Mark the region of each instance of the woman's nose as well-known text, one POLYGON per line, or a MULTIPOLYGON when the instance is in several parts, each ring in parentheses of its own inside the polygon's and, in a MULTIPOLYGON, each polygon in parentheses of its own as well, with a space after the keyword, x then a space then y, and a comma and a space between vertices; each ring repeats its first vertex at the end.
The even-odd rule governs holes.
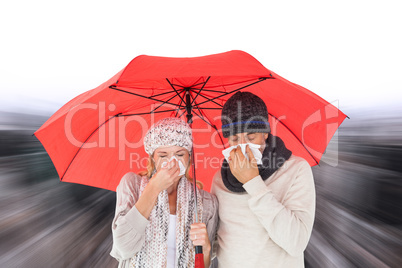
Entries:
POLYGON ((170 159, 173 155, 172 153, 168 153, 167 158, 168 156, 169 161, 170 159))

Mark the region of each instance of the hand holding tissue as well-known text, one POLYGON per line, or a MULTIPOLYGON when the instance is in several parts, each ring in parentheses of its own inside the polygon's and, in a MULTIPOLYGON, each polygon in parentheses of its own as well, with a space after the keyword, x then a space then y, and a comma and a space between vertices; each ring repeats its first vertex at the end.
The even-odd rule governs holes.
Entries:
POLYGON ((262 154, 259 149, 261 146, 261 145, 250 143, 247 143, 243 144, 239 144, 235 146, 232 146, 222 151, 222 153, 227 161, 229 162, 229 160, 230 152, 234 149, 238 147, 242 148, 241 149, 241 151, 246 158, 248 160, 249 160, 248 156, 246 152, 246 146, 248 145, 256 160, 258 165, 262 164, 262 154))
POLYGON ((181 176, 185 174, 186 169, 181 161, 174 156, 173 156, 167 161, 162 163, 161 167, 163 168, 164 167, 169 163, 167 162, 171 162, 174 159, 178 162, 180 170, 180 172, 179 176, 181 176))

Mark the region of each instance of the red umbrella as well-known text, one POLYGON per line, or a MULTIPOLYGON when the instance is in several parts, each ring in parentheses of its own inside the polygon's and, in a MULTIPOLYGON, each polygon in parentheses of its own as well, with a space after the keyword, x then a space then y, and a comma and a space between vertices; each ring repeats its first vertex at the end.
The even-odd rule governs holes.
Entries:
POLYGON ((181 117, 192 122, 194 137, 194 160, 197 180, 203 182, 205 190, 209 190, 213 175, 220 167, 222 158, 221 151, 224 147, 220 132, 220 115, 222 106, 231 95, 240 90, 253 92, 266 102, 270 118, 272 133, 282 138, 287 146, 293 153, 306 159, 312 166, 318 164, 324 151, 333 135, 346 116, 334 106, 310 91, 283 78, 266 68, 253 57, 243 51, 229 51, 229 52, 193 58, 176 58, 149 56, 142 55, 135 58, 121 71, 105 83, 74 98, 57 111, 35 134, 50 155, 61 181, 84 184, 114 191, 123 175, 129 171, 137 172, 146 169, 147 156, 142 145, 143 137, 152 124, 163 118, 171 116, 181 117))

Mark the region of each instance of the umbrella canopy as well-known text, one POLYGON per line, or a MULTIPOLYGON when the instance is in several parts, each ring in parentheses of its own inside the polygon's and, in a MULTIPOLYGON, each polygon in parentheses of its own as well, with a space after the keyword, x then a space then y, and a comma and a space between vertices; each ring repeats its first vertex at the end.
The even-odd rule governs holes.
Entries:
POLYGON ((221 166, 222 156, 221 151, 226 146, 220 134, 221 123, 220 118, 222 106, 230 96, 240 90, 252 92, 264 100, 267 105, 272 133, 282 138, 287 146, 293 153, 306 159, 312 166, 318 164, 324 151, 335 132, 346 116, 334 106, 310 91, 283 78, 266 68, 250 55, 242 51, 230 51, 224 53, 192 58, 176 58, 149 56, 142 55, 135 58, 121 71, 105 83, 76 97, 59 109, 35 134, 49 154, 62 181, 78 183, 111 190, 115 190, 122 176, 129 171, 137 172, 145 169, 148 157, 144 151, 142 141, 147 130, 157 121, 166 117, 180 117, 192 124, 194 139, 194 161, 197 179, 204 183, 204 189, 209 190, 213 175, 221 166))

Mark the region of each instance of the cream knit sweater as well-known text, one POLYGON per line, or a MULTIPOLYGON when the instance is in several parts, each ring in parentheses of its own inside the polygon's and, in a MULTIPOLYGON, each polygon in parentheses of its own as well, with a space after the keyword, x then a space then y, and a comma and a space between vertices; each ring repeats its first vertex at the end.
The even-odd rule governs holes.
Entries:
POLYGON ((259 176, 244 184, 245 193, 238 193, 230 192, 223 184, 220 171, 217 172, 214 178, 211 192, 217 196, 219 203, 219 216, 220 220, 218 232, 218 248, 217 255, 219 267, 229 268, 292 267, 304 267, 304 260, 303 253, 309 241, 313 225, 315 210, 315 188, 311 168, 305 160, 295 156, 291 156, 280 169, 265 181, 259 176))

